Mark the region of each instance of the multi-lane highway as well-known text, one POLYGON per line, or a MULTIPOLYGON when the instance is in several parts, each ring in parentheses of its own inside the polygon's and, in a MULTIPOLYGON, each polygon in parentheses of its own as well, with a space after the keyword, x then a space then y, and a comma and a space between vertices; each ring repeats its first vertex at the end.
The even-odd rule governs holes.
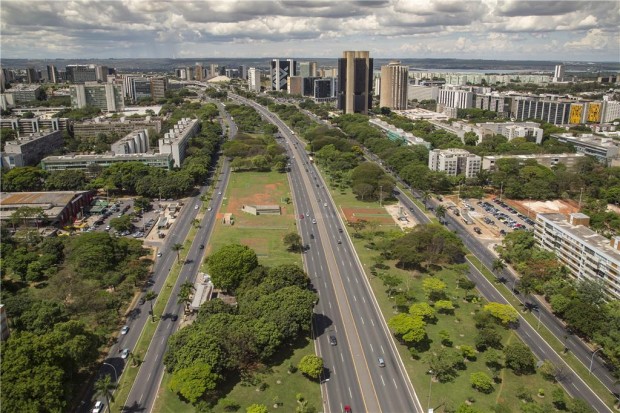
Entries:
POLYGON ((339 412, 348 404, 354 411, 375 412, 422 412, 422 408, 408 377, 391 335, 387 327, 342 221, 320 175, 313 165, 304 149, 303 144, 279 118, 255 102, 233 95, 234 99, 254 107, 264 118, 278 126, 284 139, 291 162, 290 180, 297 213, 298 224, 303 241, 309 248, 305 253, 304 264, 320 299, 315 309, 314 330, 316 337, 317 352, 324 358, 326 369, 322 386, 326 412, 339 412), (330 345, 329 338, 333 334, 337 339, 337 345, 330 345), (385 360, 385 367, 380 366, 378 358, 385 360))

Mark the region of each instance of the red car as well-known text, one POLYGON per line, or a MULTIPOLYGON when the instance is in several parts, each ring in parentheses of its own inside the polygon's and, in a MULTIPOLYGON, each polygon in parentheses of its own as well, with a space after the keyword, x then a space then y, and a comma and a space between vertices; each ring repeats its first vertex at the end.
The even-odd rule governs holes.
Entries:
POLYGON ((304 216, 305 215, 301 214, 299 215, 300 219, 304 219, 304 216))
POLYGON ((343 412, 346 413, 352 413, 351 407, 349 405, 345 405, 344 408, 343 412))

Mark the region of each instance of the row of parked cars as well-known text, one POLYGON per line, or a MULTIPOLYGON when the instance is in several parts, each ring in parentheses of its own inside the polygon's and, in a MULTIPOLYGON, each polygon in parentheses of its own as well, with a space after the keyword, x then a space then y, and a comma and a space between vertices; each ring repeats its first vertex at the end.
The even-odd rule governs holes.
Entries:
MULTIPOLYGON (((479 201, 478 205, 482 207, 486 212, 493 215, 497 220, 502 222, 510 228, 515 230, 522 229, 527 229, 525 225, 515 220, 513 216, 501 211, 496 207, 490 203, 485 201, 479 201)), ((513 208, 498 199, 493 199, 495 203, 500 205, 513 215, 515 215, 530 225, 534 226, 534 221, 523 215, 513 208)), ((483 219, 487 224, 495 225, 494 221, 487 217, 483 219)))

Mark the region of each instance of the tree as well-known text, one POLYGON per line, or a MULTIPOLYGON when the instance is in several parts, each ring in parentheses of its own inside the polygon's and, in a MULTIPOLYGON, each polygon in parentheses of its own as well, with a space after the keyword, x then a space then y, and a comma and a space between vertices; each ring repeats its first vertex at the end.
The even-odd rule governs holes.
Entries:
POLYGON ((512 369, 517 375, 526 374, 532 374, 535 370, 535 358, 529 347, 522 343, 519 342, 510 344, 504 348, 504 351, 506 366, 512 369))
POLYGON ((455 309, 454 304, 449 300, 439 300, 435 302, 435 308, 439 313, 448 314, 453 314, 455 309))
POLYGON ((224 290, 231 291, 235 290, 245 276, 258 266, 258 259, 255 252, 246 246, 238 244, 230 244, 221 248, 217 251, 207 258, 207 267, 215 286, 224 290))
POLYGON ((108 408, 110 405, 110 401, 114 401, 114 394, 113 392, 117 384, 113 382, 110 375, 105 375, 95 382, 94 389, 96 394, 105 397, 108 408))
POLYGON ((464 357, 469 360, 475 360, 477 356, 476 350, 471 346, 465 345, 461 345, 460 348, 461 352, 463 356, 464 357))
POLYGON ((464 404, 459 405, 455 413, 480 413, 480 410, 477 409, 467 404, 463 403, 464 404))
POLYGON ((506 266, 503 260, 499 258, 498 258, 494 260, 492 266, 492 271, 497 274, 502 272, 506 267, 506 266))
POLYGON ((72 169, 68 169, 68 170, 52 171, 45 181, 45 187, 47 190, 66 191, 73 191, 83 189, 87 186, 88 180, 84 171, 72 169))
POLYGON ((506 326, 517 322, 519 318, 519 314, 511 305, 507 304, 502 304, 494 302, 491 302, 483 307, 484 310, 497 319, 504 325, 506 326))
POLYGON ((184 249, 183 245, 179 243, 175 243, 171 248, 171 250, 176 252, 177 254, 177 262, 180 263, 180 251, 184 249))
POLYGON ((218 374, 214 373, 210 365, 204 362, 200 362, 189 367, 177 370, 171 376, 169 384, 170 390, 179 394, 194 405, 207 391, 215 390, 217 383, 222 377, 218 374))
POLYGON ((47 172, 35 167, 15 167, 2 175, 2 190, 8 192, 40 191, 44 189, 44 181, 48 174, 47 172))
POLYGON ((393 330, 395 335, 404 342, 411 343, 418 343, 422 341, 426 338, 426 323, 419 317, 401 313, 391 318, 388 322, 388 326, 393 330))
POLYGON ((446 209, 444 205, 440 204, 435 209, 435 214, 441 223, 445 217, 446 213, 446 209))
POLYGON ((429 353, 426 358, 429 368, 440 382, 447 382, 452 380, 457 376, 456 367, 459 363, 462 363, 462 359, 461 355, 453 350, 444 348, 440 348, 439 350, 429 353))
POLYGON ((478 349, 483 350, 487 348, 501 348, 502 344, 501 342, 502 338, 496 328, 490 325, 485 327, 478 329, 477 334, 475 338, 475 344, 478 349))
POLYGON ((111 219, 110 222, 110 226, 114 229, 120 232, 124 231, 128 231, 132 229, 133 228, 133 224, 131 222, 131 218, 127 215, 123 215, 120 217, 116 217, 111 219))
POLYGON ((252 404, 246 408, 246 413, 268 413, 268 409, 267 406, 260 404, 252 404))
POLYGON ((493 380, 486 374, 482 372, 475 372, 470 374, 470 383, 474 389, 487 394, 493 392, 493 380))
POLYGON ((300 236, 297 232, 290 232, 285 235, 283 240, 284 244, 287 248, 288 251, 300 251, 302 248, 302 240, 300 236))
POLYGON ((187 312, 191 301, 191 296, 195 288, 193 284, 189 281, 185 281, 185 282, 181 284, 178 295, 178 304, 184 304, 185 308, 185 312, 187 312))
POLYGON ((423 280, 422 287, 427 298, 432 301, 442 300, 446 295, 447 287, 446 283, 439 279, 430 277, 423 280))
POLYGON ((141 211, 148 211, 151 207, 151 202, 149 198, 143 197, 137 197, 134 201, 134 208, 138 209, 141 211))
POLYGON ((426 321, 433 319, 435 316, 435 310, 428 303, 422 302, 420 303, 415 303, 410 306, 409 311, 412 316, 417 317, 426 321))
POLYGON ((324 367, 324 363, 322 358, 314 355, 305 355, 300 361, 297 367, 303 373, 309 377, 315 379, 319 379, 322 373, 324 367))
POLYGON ((152 322, 155 322, 155 317, 153 309, 153 301, 157 296, 157 295, 154 291, 150 290, 145 294, 144 298, 145 300, 146 301, 150 303, 150 311, 152 319, 152 322))

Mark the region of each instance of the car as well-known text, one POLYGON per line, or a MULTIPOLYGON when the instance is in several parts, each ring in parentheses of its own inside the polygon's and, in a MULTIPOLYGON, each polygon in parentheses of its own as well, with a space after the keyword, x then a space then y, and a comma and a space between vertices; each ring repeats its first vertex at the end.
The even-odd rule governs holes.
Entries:
POLYGON ((312 219, 312 223, 314 224, 318 223, 316 221, 316 219, 312 219))
POLYGON ((478 227, 474 227, 473 229, 477 234, 481 234, 482 232, 480 228, 478 227))
POLYGON ((343 412, 346 413, 352 413, 351 407, 349 405, 345 405, 344 408, 343 412))
POLYGON ((343 233, 343 229, 342 228, 338 228, 338 232, 341 233, 343 233))
POLYGON ((194 207, 194 210, 198 210, 199 208, 198 204, 197 206, 196 204, 194 207))
POLYGON ((207 211, 211 211, 212 209, 212 207, 208 207, 207 210, 207 211))
POLYGON ((105 229, 107 231, 109 231, 111 228, 110 224, 109 226, 108 224, 105 229))
POLYGON ((310 236, 311 240, 312 239, 316 238, 313 236, 315 235, 311 233, 310 236))
POLYGON ((382 357, 378 357, 378 363, 379 367, 385 367, 385 362, 383 358, 382 357))
POLYGON ((121 358, 123 359, 127 359, 130 353, 130 349, 128 348, 126 348, 122 350, 121 354, 121 358))
POLYGON ((201 249, 201 250, 205 248, 204 244, 200 244, 199 249, 201 249))
POLYGON ((146 301, 144 297, 141 297, 139 300, 139 305, 143 305, 145 302, 146 301))
POLYGON ((305 215, 301 214, 299 215, 300 219, 304 219, 304 216, 305 215))
POLYGON ((177 321, 178 320, 178 316, 177 314, 173 314, 171 317, 172 322, 173 321, 177 321))
POLYGON ((337 242, 338 244, 342 244, 342 243, 341 239, 338 239, 337 242))
POLYGON ((98 413, 102 412, 104 406, 103 402, 97 400, 92 410, 92 413, 98 413))
POLYGON ((222 192, 220 191, 219 190, 218 195, 222 195, 222 192))
POLYGON ((334 335, 330 335, 329 337, 329 341, 330 345, 335 346, 337 345, 337 340, 335 336, 334 335))
POLYGON ((129 326, 127 325, 126 325, 122 327, 121 331, 121 335, 125 335, 127 334, 129 330, 129 326))
POLYGON ((157 257, 162 257, 163 253, 162 252, 158 252, 157 255, 157 257))
POLYGON ((327 203, 324 203, 324 207, 327 207, 327 203))

